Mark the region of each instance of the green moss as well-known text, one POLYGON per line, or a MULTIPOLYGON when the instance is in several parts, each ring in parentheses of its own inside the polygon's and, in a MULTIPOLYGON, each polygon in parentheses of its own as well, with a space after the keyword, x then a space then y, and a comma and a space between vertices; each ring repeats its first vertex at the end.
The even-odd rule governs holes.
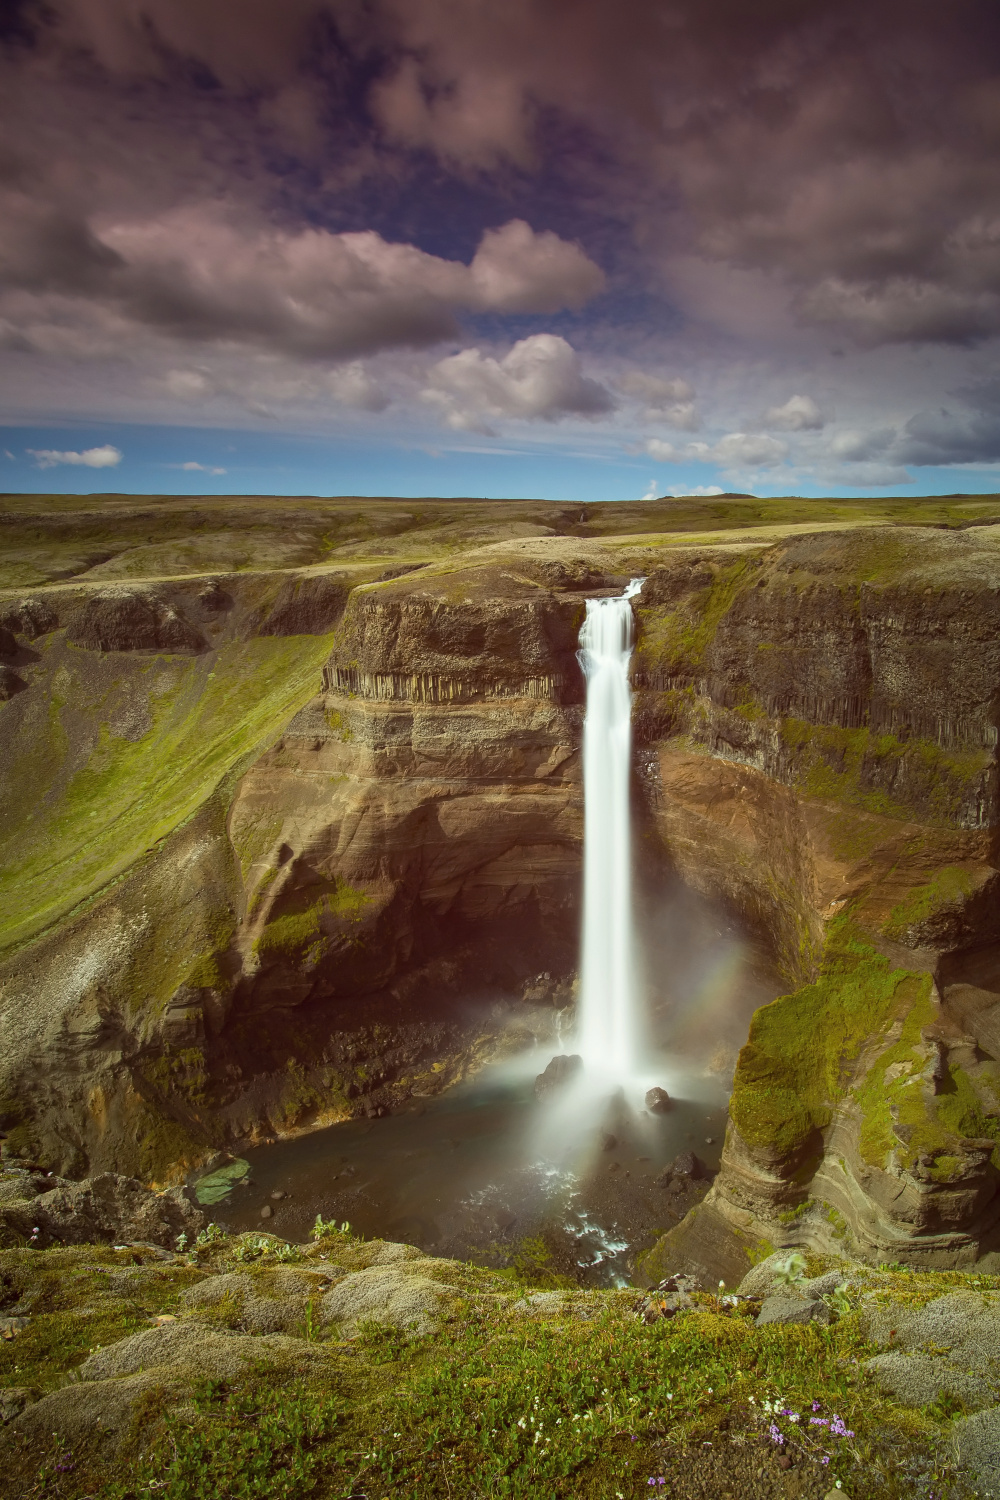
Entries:
POLYGON ((758 723, 769 718, 768 713, 764 704, 752 694, 748 694, 731 709, 742 718, 752 723, 758 723))
POLYGON ((229 644, 213 656, 121 662, 67 649, 66 680, 53 704, 46 731, 38 720, 25 724, 30 741, 8 777, 6 856, 0 878, 0 943, 11 944, 38 931, 113 879, 203 804, 227 773, 259 750, 316 688, 316 674, 329 649, 329 637, 271 637, 229 644), (140 741, 112 737, 91 683, 95 674, 104 673, 111 694, 113 673, 139 674, 133 691, 147 693, 153 725, 140 741), (84 765, 70 771, 69 742, 90 746, 84 765), (89 720, 94 730, 89 742, 85 731, 89 720))
POLYGON ((807 1198, 796 1206, 782 1212, 778 1216, 778 1222, 785 1226, 788 1226, 795 1223, 810 1211, 813 1206, 813 1200, 807 1198))
MULTIPOLYGON (((600 1500, 647 1490, 647 1477, 667 1473, 665 1491, 696 1476, 702 1447, 766 1442, 768 1415, 754 1413, 781 1392, 781 1406, 797 1414, 840 1415, 853 1434, 850 1444, 823 1440, 832 1459, 823 1476, 855 1494, 860 1473, 871 1490, 893 1500, 912 1494, 912 1478, 956 1412, 909 1412, 858 1375, 858 1366, 875 1353, 859 1316, 850 1312, 831 1325, 754 1326, 752 1319, 705 1296, 696 1311, 647 1324, 635 1316, 636 1290, 569 1293, 557 1315, 537 1310, 528 1317, 507 1276, 467 1266, 446 1271, 456 1295, 455 1314, 433 1337, 368 1325, 346 1350, 339 1338, 310 1340, 309 1353, 322 1367, 308 1374, 298 1352, 280 1358, 261 1341, 261 1362, 223 1382, 177 1367, 134 1406, 120 1446, 38 1430, 4 1445, 5 1475, 11 1494, 49 1493, 73 1500, 96 1494, 115 1500, 154 1490, 172 1500, 213 1500, 220 1495, 289 1500, 357 1494, 436 1500, 481 1494, 504 1500, 600 1500)), ((248 1257, 282 1264, 286 1247, 268 1236, 207 1240, 195 1265, 159 1264, 139 1251, 93 1247, 0 1253, 0 1283, 8 1303, 23 1296, 34 1309, 30 1324, 16 1340, 0 1343, 0 1381, 48 1391, 66 1385, 90 1350, 148 1328, 151 1315, 183 1312, 180 1296, 207 1273, 236 1269, 254 1276, 248 1257), (128 1270, 144 1258, 146 1271, 127 1296, 109 1296, 107 1271, 128 1270), (272 1247, 258 1255, 250 1241, 272 1247)), ((915 1305, 961 1285, 993 1293, 997 1280, 947 1272, 871 1274, 874 1296, 887 1305, 915 1305)), ((365 1263, 364 1247, 345 1235, 324 1235, 317 1247, 346 1268, 365 1263)), ((197 1319, 231 1326, 238 1312, 232 1302, 197 1319)), ((832 1264, 812 1256, 807 1270, 814 1275, 832 1264)))
POLYGON ((903 820, 911 816, 915 806, 932 822, 953 825, 959 819, 970 792, 993 762, 987 751, 945 751, 928 740, 900 740, 890 734, 876 735, 869 728, 852 729, 815 725, 792 717, 781 720, 781 736, 792 761, 791 780, 807 796, 822 800, 843 802, 877 814, 903 820))
POLYGON ((282 955, 303 954, 307 962, 314 961, 325 948, 324 918, 329 917, 340 921, 359 922, 365 909, 371 902, 371 897, 337 877, 333 890, 328 890, 304 909, 285 913, 268 922, 254 944, 254 950, 262 957, 282 955))
POLYGON ((250 897, 247 906, 247 917, 251 917, 258 909, 266 897, 269 888, 277 877, 279 870, 274 866, 269 866, 264 871, 250 897))
POLYGON ((973 883, 969 872, 961 866, 946 866, 936 872, 929 882, 911 891, 905 900, 894 908, 882 929, 885 936, 894 940, 904 939, 911 928, 924 922, 949 907, 959 906, 973 890, 973 883))
POLYGON ((832 1227, 835 1239, 842 1241, 846 1240, 850 1233, 849 1225, 844 1217, 833 1205, 825 1204, 824 1218, 832 1227))
POLYGON ((899 1040, 881 1053, 853 1095, 861 1110, 860 1153, 869 1164, 884 1168, 893 1150, 904 1168, 911 1168, 920 1157, 932 1159, 927 1171, 932 1182, 953 1182, 965 1169, 965 1159, 954 1149, 961 1139, 1000 1140, 1000 1118, 985 1106, 969 1075, 959 1067, 952 1067, 935 1094, 925 1073, 927 1054, 920 1046, 922 1030, 934 1019, 934 1012, 929 992, 917 997, 905 1015, 899 1040))
POLYGON ((719 566, 712 583, 691 596, 680 609, 666 610, 655 606, 643 607, 640 601, 637 611, 639 634, 635 652, 637 670, 644 673, 666 676, 697 676, 721 620, 748 581, 751 564, 746 558, 719 566))
POLYGON ((353 733, 350 724, 346 722, 340 711, 327 706, 324 710, 324 718, 329 728, 338 735, 339 739, 345 743, 350 742, 353 737, 353 733))
POLYGON ((845 913, 831 925, 817 981, 756 1011, 736 1069, 730 1114, 742 1138, 751 1146, 789 1156, 803 1148, 813 1133, 830 1123, 833 1105, 844 1095, 846 1069, 857 1057, 866 1040, 885 1026, 899 1004, 928 993, 931 980, 892 968, 845 913))
POLYGON ((887 838, 885 825, 859 813, 853 813, 845 807, 828 816, 825 830, 833 857, 839 861, 851 863, 868 859, 887 838))
POLYGON ((135 1128, 138 1173, 145 1182, 164 1182, 171 1170, 182 1164, 192 1165, 203 1155, 206 1145, 210 1144, 207 1134, 195 1135, 194 1129, 174 1119, 159 1115, 144 1106, 138 1112, 135 1128))
POLYGON ((251 867, 272 848, 280 833, 283 825, 281 817, 270 817, 265 815, 247 816, 240 807, 240 821, 233 820, 230 827, 230 838, 240 863, 242 877, 245 884, 251 867))

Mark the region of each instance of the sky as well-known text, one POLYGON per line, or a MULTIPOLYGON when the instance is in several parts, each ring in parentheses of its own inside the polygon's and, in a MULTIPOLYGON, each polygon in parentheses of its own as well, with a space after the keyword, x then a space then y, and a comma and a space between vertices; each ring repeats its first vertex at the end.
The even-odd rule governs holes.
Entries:
POLYGON ((468 495, 624 500, 672 494, 858 495, 1000 492, 1000 8, 987 0, 534 0, 2 0, 0 29, 0 490, 468 495))

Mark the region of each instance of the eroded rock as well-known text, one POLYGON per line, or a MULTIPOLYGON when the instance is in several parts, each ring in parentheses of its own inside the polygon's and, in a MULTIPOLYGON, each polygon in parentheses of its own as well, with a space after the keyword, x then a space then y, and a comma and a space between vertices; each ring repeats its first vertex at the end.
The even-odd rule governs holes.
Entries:
POLYGON ((204 1217, 177 1188, 155 1193, 135 1179, 107 1173, 79 1182, 59 1181, 57 1186, 28 1199, 16 1198, 0 1204, 0 1225, 23 1242, 43 1246, 53 1243, 71 1244, 144 1242, 171 1248, 182 1231, 192 1238, 206 1222, 204 1217))
POLYGON ((583 1058, 578 1055, 557 1055, 551 1059, 541 1074, 536 1077, 534 1091, 537 1098, 543 1098, 552 1093, 560 1091, 577 1078, 583 1070, 583 1058))
POLYGON ((103 652, 120 651, 154 651, 170 653, 196 653, 205 649, 207 643, 199 630, 185 617, 180 608, 150 589, 111 588, 100 591, 89 598, 80 615, 67 632, 69 639, 86 648, 103 652))

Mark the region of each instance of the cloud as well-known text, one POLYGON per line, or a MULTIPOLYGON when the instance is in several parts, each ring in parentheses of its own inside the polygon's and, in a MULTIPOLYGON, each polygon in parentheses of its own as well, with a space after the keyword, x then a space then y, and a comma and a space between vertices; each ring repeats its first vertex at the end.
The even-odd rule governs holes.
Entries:
POLYGON ((339 403, 350 408, 372 412, 382 412, 389 404, 389 398, 370 374, 360 363, 355 362, 345 367, 332 371, 328 378, 330 391, 339 403))
POLYGON ((979 341, 1000 330, 1000 297, 991 290, 981 290, 913 277, 895 277, 879 282, 848 282, 836 277, 825 280, 799 297, 798 311, 810 321, 843 327, 863 344, 930 342, 964 344, 979 341))
POLYGON ((837 434, 830 440, 827 450, 834 458, 851 462, 866 461, 885 454, 892 445, 896 436, 895 430, 887 426, 865 430, 847 429, 837 434))
POLYGON ((883 488, 913 484, 914 480, 905 467, 897 464, 860 461, 849 466, 820 465, 812 472, 826 484, 851 488, 883 488))
POLYGON ((788 456, 788 445, 782 441, 762 434, 736 432, 723 436, 712 445, 702 442, 692 442, 680 447, 654 437, 646 442, 645 449, 650 456, 664 462, 715 462, 730 467, 771 467, 783 461, 788 456))
POLYGON ((817 405, 809 396, 793 395, 783 405, 769 409, 764 415, 764 426, 790 431, 819 430, 826 424, 817 405))
POLYGON ((115 446, 107 444, 79 452, 75 451, 41 450, 29 449, 25 450, 34 457, 39 468, 46 469, 61 465, 82 466, 97 469, 115 467, 123 460, 123 453, 115 446))
POLYGON ((717 485, 688 487, 680 485, 667 488, 667 493, 671 496, 677 498, 709 498, 724 494, 723 488, 717 485))
POLYGON ((579 309, 605 288, 605 274, 577 245, 566 242, 550 231, 536 232, 523 220, 515 219, 498 229, 485 231, 469 268, 469 276, 476 295, 467 304, 492 312, 549 314, 565 309, 579 309))
POLYGON ((227 472, 226 468, 206 465, 196 461, 187 461, 182 463, 169 465, 168 467, 177 468, 186 472, 200 472, 215 475, 221 475, 227 472))
POLYGON ((657 485, 657 481, 653 478, 650 482, 644 494, 639 498, 643 501, 649 501, 658 498, 659 494, 659 490, 657 485))
POLYGON ((695 393, 688 383, 681 379, 667 379, 637 370, 630 370, 620 377, 616 383, 621 391, 643 402, 647 421, 657 419, 678 430, 695 431, 701 423, 693 399, 695 393))
MULTIPOLYGON (((14 294, 6 313, 10 321, 38 325, 42 293, 63 299, 55 315, 65 322, 65 299, 82 298, 122 324, 187 343, 251 345, 303 358, 346 358, 383 349, 426 346, 457 335, 460 313, 548 313, 580 307, 604 287, 603 271, 578 247, 547 230, 536 234, 523 219, 484 232, 470 264, 433 255, 408 244, 389 242, 372 229, 339 233, 308 227, 291 230, 242 221, 238 210, 203 204, 177 208, 152 218, 111 220, 96 227, 76 225, 77 254, 62 254, 68 231, 62 221, 10 219, 1 244, 7 284, 14 294)), ((179 371, 166 376, 170 393, 193 400, 204 394, 197 372, 179 371)))
POLYGON ((904 425, 892 449, 893 456, 903 462, 922 466, 935 465, 991 463, 1000 461, 1000 413, 959 411, 944 408, 936 411, 926 410, 917 413, 904 425))
POLYGON ((521 340, 500 360, 470 347, 435 364, 428 373, 423 399, 440 412, 447 425, 458 430, 488 431, 489 421, 506 418, 553 421, 569 416, 592 418, 611 411, 615 402, 605 387, 584 375, 579 357, 568 341, 554 334, 535 334, 521 340))

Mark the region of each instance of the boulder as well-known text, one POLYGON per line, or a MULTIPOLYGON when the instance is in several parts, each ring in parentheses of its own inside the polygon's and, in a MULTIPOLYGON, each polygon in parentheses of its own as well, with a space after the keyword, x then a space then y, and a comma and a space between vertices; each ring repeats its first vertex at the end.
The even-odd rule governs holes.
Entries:
POLYGON ((647 1091, 644 1098, 645 1107, 651 1114, 662 1114, 668 1112, 671 1106, 671 1102, 667 1091, 661 1087, 655 1086, 647 1091))
POLYGON ((446 1315, 448 1305, 461 1293, 440 1279, 442 1273, 455 1266, 454 1262, 422 1257, 418 1260, 378 1265, 348 1275, 322 1297, 320 1318, 324 1324, 335 1323, 345 1335, 353 1334, 365 1322, 375 1322, 422 1334, 435 1330, 446 1315))
POLYGON ((830 1321, 830 1311, 826 1304, 818 1298, 801 1297, 792 1292, 775 1294, 766 1298, 756 1319, 757 1326, 765 1326, 769 1324, 801 1324, 815 1322, 827 1325, 830 1321))
POLYGON ((946 1359, 925 1354, 910 1354, 899 1351, 881 1354, 865 1361, 863 1367, 873 1378, 882 1391, 893 1396, 903 1405, 918 1408, 934 1403, 944 1392, 957 1397, 969 1411, 992 1405, 996 1398, 995 1386, 979 1376, 956 1366, 946 1359))
POLYGON ((662 1318, 670 1319, 681 1311, 691 1310, 697 1307, 693 1294, 702 1288, 697 1277, 683 1273, 677 1273, 664 1279, 636 1304, 636 1310, 646 1323, 653 1323, 662 1318))
POLYGON ((952 1429, 952 1440, 956 1458, 973 1472, 986 1495, 1000 1495, 1000 1408, 993 1407, 956 1422, 952 1429))
POLYGON ((693 1151, 683 1151, 678 1154, 656 1181, 659 1186, 668 1186, 677 1179, 700 1180, 706 1175, 705 1165, 693 1151))
POLYGON ((228 1307, 231 1325, 252 1334, 301 1333, 310 1297, 338 1273, 336 1268, 319 1270, 278 1266, 263 1274, 229 1273, 212 1276, 181 1294, 180 1304, 196 1317, 203 1311, 212 1313, 221 1306, 228 1307))
POLYGON ((192 1238, 204 1225, 206 1218, 175 1188, 156 1193, 135 1179, 108 1173, 76 1183, 57 1179, 57 1185, 29 1200, 17 1199, 0 1204, 0 1228, 12 1230, 25 1241, 41 1246, 53 1243, 71 1244, 144 1242, 171 1249, 182 1231, 192 1238))
POLYGON ((618 1138, 611 1132, 605 1131, 601 1133, 600 1139, 602 1151, 610 1151, 616 1148, 618 1144, 618 1138))
POLYGON ((578 1055, 557 1055, 551 1059, 542 1073, 536 1077, 534 1088, 536 1097, 540 1099, 564 1087, 579 1075, 583 1067, 582 1057, 578 1055))
POLYGON ((1000 1293, 956 1289, 920 1307, 894 1306, 866 1308, 864 1318, 869 1338, 883 1349, 921 1351, 933 1347, 936 1354, 947 1359, 953 1366, 993 1378, 1000 1365, 1000 1293))
POLYGON ((8 1387, 0 1390, 0 1426, 5 1425, 17 1417, 20 1413, 38 1395, 27 1388, 19 1387, 8 1387))
POLYGON ((37 598, 28 598, 6 608, 0 615, 0 624, 10 632, 27 636, 31 640, 55 630, 58 625, 57 613, 47 601, 37 598))
POLYGON ((9 666, 0 664, 0 701, 7 701, 25 688, 27 683, 9 666))

